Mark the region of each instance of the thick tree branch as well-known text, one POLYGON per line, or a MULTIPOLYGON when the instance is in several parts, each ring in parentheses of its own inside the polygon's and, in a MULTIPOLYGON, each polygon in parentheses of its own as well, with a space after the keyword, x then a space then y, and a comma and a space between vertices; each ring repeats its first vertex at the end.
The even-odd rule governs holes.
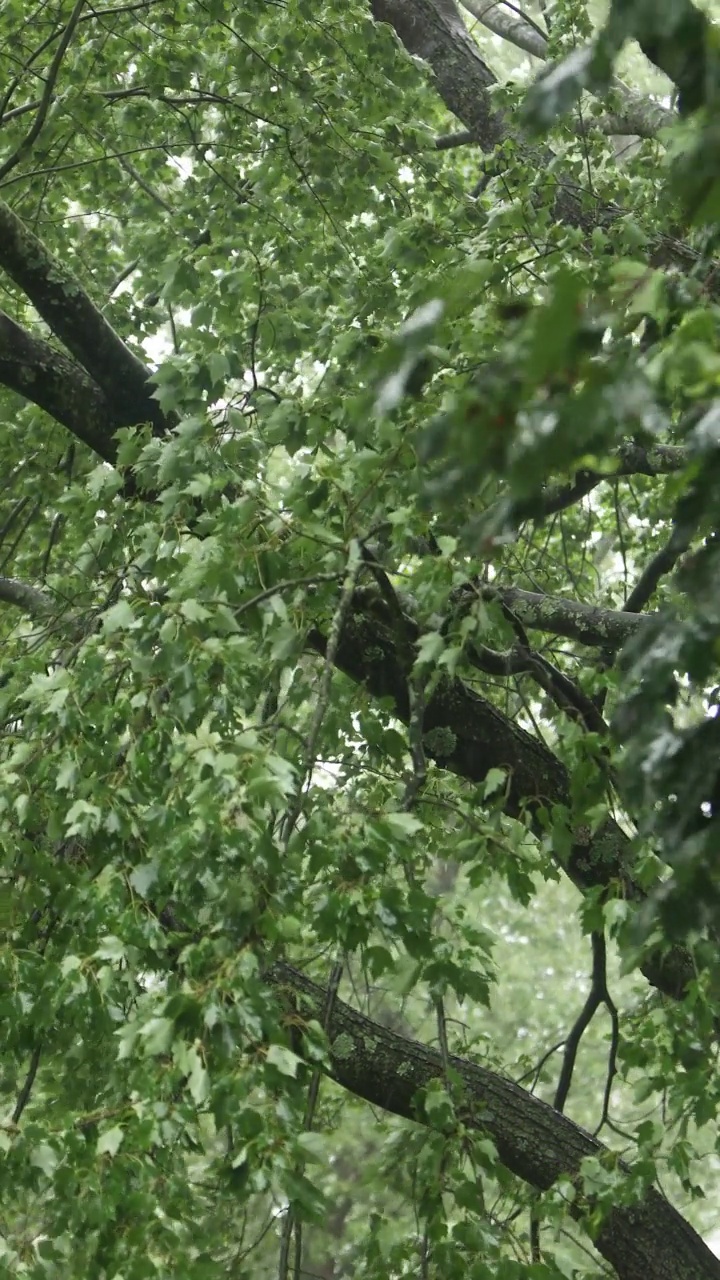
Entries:
MULTIPOLYGON (((454 0, 371 0, 371 10, 375 19, 390 24, 409 53, 425 60, 433 70, 438 93, 448 108, 464 126, 474 132, 483 151, 488 155, 505 139, 512 139, 518 153, 538 172, 547 173, 552 156, 548 150, 532 146, 502 113, 490 107, 488 89, 496 82, 496 78, 481 56, 457 9, 454 0)), ((556 221, 579 228, 590 234, 597 226, 608 227, 623 213, 619 206, 600 202, 569 179, 564 180, 560 174, 553 212, 556 221)), ((697 265, 699 254, 681 241, 663 235, 657 241, 652 260, 657 267, 672 262, 687 270, 697 265)))
POLYGON ((134 420, 119 412, 117 403, 110 400, 80 365, 44 341, 30 334, 0 310, 0 383, 37 405, 108 462, 114 459, 116 447, 111 434, 122 426, 131 425, 134 420))
POLYGON ((43 591, 17 579, 0 576, 0 601, 16 606, 34 618, 42 618, 52 613, 54 606, 51 598, 43 591))
POLYGON ((158 404, 151 396, 153 390, 146 367, 130 350, 96 307, 77 279, 57 260, 4 202, 0 201, 0 266, 23 291, 46 323, 93 379, 115 407, 115 413, 126 423, 138 424, 149 422, 158 434, 164 434, 169 425, 158 404))
MULTIPOLYGON (((539 28, 535 26, 527 15, 519 15, 517 11, 505 9, 501 3, 493 3, 488 0, 461 0, 462 6, 485 27, 494 34, 542 61, 546 61, 548 54, 547 39, 539 28)), ((630 134, 645 138, 654 138, 661 128, 669 126, 675 118, 674 112, 630 89, 616 78, 611 87, 622 103, 618 115, 592 122, 596 126, 611 134, 630 134)))
POLYGON ((502 39, 534 57, 544 61, 547 57, 547 39, 541 29, 525 15, 516 9, 509 11, 503 7, 502 3, 491 0, 460 0, 462 7, 488 30, 502 39))
POLYGON ((512 612, 525 627, 544 631, 595 647, 616 649, 650 621, 652 616, 600 608, 571 600, 553 597, 512 587, 466 584, 456 594, 456 601, 468 604, 479 595, 484 599, 498 601, 512 612))
MULTIPOLYGON (((505 811, 511 816, 529 814, 540 837, 545 833, 545 815, 556 806, 564 807, 571 823, 571 780, 563 763, 540 741, 515 724, 457 677, 441 676, 424 708, 423 724, 425 753, 443 767, 470 781, 481 783, 493 767, 506 771, 505 811)), ((364 686, 373 697, 390 699, 399 718, 407 724, 411 716, 408 692, 411 659, 405 643, 398 643, 395 622, 381 597, 371 589, 360 589, 355 593, 352 610, 345 619, 335 659, 336 665, 357 684, 364 686)), ((632 876, 630 840, 612 817, 594 834, 586 825, 574 826, 567 854, 555 849, 558 865, 581 891, 600 887, 638 903, 647 896, 632 876)), ((691 955, 681 946, 663 955, 650 953, 640 967, 651 985, 678 1000, 696 973, 691 955)), ((326 639, 319 631, 309 633, 308 646, 325 657, 326 639)), ((409 639, 417 641, 417 626, 406 616, 409 639)))
POLYGON ((533 518, 540 518, 562 511, 578 502, 602 482, 616 478, 640 474, 650 476, 669 474, 681 470, 687 464, 688 456, 685 447, 656 445, 646 448, 633 442, 626 442, 614 452, 619 464, 612 472, 599 472, 587 469, 578 471, 571 482, 548 487, 533 504, 533 518))
MULTIPOLYGON (((371 0, 372 13, 377 21, 384 21, 393 26, 407 51, 426 60, 434 72, 438 91, 446 105, 466 127, 474 131, 484 153, 489 154, 506 139, 512 138, 528 161, 533 163, 538 171, 547 170, 549 155, 522 138, 502 113, 491 108, 488 91, 497 81, 467 29, 453 0, 371 0)), ((568 184, 559 186, 555 201, 555 213, 558 220, 589 232, 598 224, 612 221, 618 214, 618 210, 604 209, 591 210, 578 187, 568 184)))
MULTIPOLYGON (((503 1166, 534 1188, 547 1191, 562 1175, 577 1180, 583 1159, 601 1156, 604 1149, 597 1139, 511 1081, 479 1065, 454 1056, 449 1063, 462 1084, 457 1116, 464 1125, 490 1135, 503 1166)), ((423 1110, 423 1094, 429 1085, 446 1079, 441 1054, 375 1023, 335 998, 326 1031, 330 1045, 330 1075, 345 1089, 385 1110, 421 1124, 428 1122, 423 1110)), ((614 1268, 621 1280, 720 1280, 720 1263, 681 1215, 654 1190, 649 1190, 640 1202, 611 1209, 592 1242, 614 1268)), ((287 964, 276 964, 268 974, 269 981, 286 1000, 293 1023, 300 1016, 323 1022, 329 1004, 325 990, 287 964)), ((577 1196, 578 1218, 592 1209, 592 1202, 577 1196)))

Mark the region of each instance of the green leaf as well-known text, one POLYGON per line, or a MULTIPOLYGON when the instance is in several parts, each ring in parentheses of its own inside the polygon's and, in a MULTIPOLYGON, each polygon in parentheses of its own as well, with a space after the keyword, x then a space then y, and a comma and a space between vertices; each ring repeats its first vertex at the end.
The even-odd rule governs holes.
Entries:
POLYGON ((96 1152, 98 1156, 107 1155, 114 1156, 117 1152, 125 1136, 124 1131, 120 1126, 114 1126, 101 1132, 97 1140, 96 1147, 96 1152))

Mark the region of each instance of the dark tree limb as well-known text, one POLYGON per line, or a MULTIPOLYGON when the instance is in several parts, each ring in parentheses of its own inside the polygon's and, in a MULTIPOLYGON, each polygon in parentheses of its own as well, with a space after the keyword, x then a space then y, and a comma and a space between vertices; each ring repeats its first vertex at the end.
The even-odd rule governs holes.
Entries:
MULTIPOLYGON (((448 108, 466 128, 473 131, 484 153, 489 156, 506 138, 513 141, 515 151, 539 172, 547 171, 552 156, 548 149, 533 146, 503 113, 491 107, 488 90, 497 82, 462 20, 454 0, 369 0, 373 17, 392 26, 408 52, 425 60, 433 70, 438 93, 448 108)), ((619 206, 600 202, 570 179, 560 176, 553 211, 555 220, 590 233, 596 228, 611 226, 623 212, 619 206)), ((664 235, 655 245, 653 261, 658 267, 672 262, 687 271, 698 264, 699 256, 689 245, 664 235)))
MULTIPOLYGON (((474 783, 483 782, 492 767, 506 771, 505 812, 514 817, 527 813, 540 837, 544 834, 544 816, 556 806, 564 808, 572 825, 570 776, 565 766, 541 741, 529 734, 458 678, 442 675, 424 707, 423 724, 425 753, 441 766, 474 783)), ((411 713, 409 701, 410 659, 396 637, 397 624, 381 596, 373 591, 359 589, 344 622, 334 661, 340 670, 374 697, 390 699, 399 719, 408 725, 411 713)), ((632 874, 632 847, 629 838, 615 820, 609 817, 595 833, 585 825, 574 825, 569 835, 569 853, 554 852, 558 864, 581 892, 600 888, 639 904, 647 896, 632 874)), ((679 1000, 697 972, 692 956, 685 947, 677 946, 664 953, 648 953, 640 967, 648 981, 665 994, 679 1000)), ((308 647, 325 657, 327 641, 316 629, 308 634, 308 647)), ((413 641, 418 639, 418 627, 408 619, 413 641)))
MULTIPOLYGON (((479 1065, 451 1055, 450 1066, 459 1079, 458 1119, 468 1127, 489 1134, 507 1170, 540 1191, 548 1190, 562 1175, 577 1180, 582 1160, 603 1155, 604 1148, 597 1139, 511 1081, 479 1065)), ((445 1079, 441 1054, 369 1020, 336 997, 327 1028, 330 1051, 329 1074, 339 1085, 374 1105, 419 1124, 428 1124, 423 1109, 423 1092, 430 1085, 445 1079)), ((611 1208, 592 1242, 624 1280, 720 1280, 720 1262, 671 1204, 651 1188, 639 1203, 611 1208)), ((326 991, 289 965, 276 963, 266 977, 287 1005, 293 1024, 299 1017, 322 1022, 328 1005, 326 991)), ((576 1203, 579 1221, 592 1210, 592 1202, 579 1193, 576 1203)))
POLYGON ((642 572, 636 584, 625 603, 625 612, 638 612, 643 609, 653 595, 662 577, 671 572, 679 560, 689 548, 692 538, 691 532, 676 524, 666 545, 651 559, 642 572))
POLYGON ((490 674, 503 676, 529 674, 565 714, 575 721, 581 723, 588 731, 604 735, 608 733, 608 726, 592 701, 577 684, 542 655, 523 643, 505 651, 498 651, 477 642, 468 646, 468 660, 480 670, 490 674))
POLYGON ((4 202, 0 201, 0 265, 31 302, 45 322, 86 371, 115 407, 115 412, 126 423, 138 424, 149 422, 157 434, 165 434, 169 425, 156 400, 151 399, 153 389, 146 366, 129 348, 112 327, 78 281, 4 202))
POLYGON ((111 401, 80 365, 41 339, 30 334, 7 315, 0 311, 0 383, 38 406, 107 461, 114 461, 116 447, 112 433, 122 426, 131 425, 134 420, 118 410, 118 405, 111 401))
POLYGON ((570 482, 548 487, 533 504, 533 518, 541 518, 563 511, 578 502, 602 482, 616 478, 637 475, 653 476, 672 473, 681 470, 688 462, 687 450, 683 446, 660 445, 645 447, 630 441, 621 445, 614 453, 619 465, 611 472, 600 472, 589 469, 579 470, 570 482))
MULTIPOLYGON (((440 678, 423 710, 424 751, 441 766, 474 783, 482 782, 492 767, 506 771, 505 811, 514 818, 528 813, 539 836, 545 834, 545 816, 557 805, 566 810, 570 824, 569 853, 556 852, 557 863, 581 892, 599 888, 640 904, 647 894, 633 877, 630 840, 611 817, 594 833, 585 825, 573 823, 570 780, 566 767, 543 743, 518 726, 458 678, 445 675, 440 678)), ((412 714, 410 695, 415 647, 420 632, 414 619, 404 614, 399 625, 400 602, 392 609, 380 591, 357 589, 344 619, 331 657, 332 663, 376 698, 391 698, 398 717, 409 725, 412 714)), ((672 998, 679 999, 695 976, 693 957, 684 947, 676 946, 664 954, 650 952, 639 967, 651 984, 672 998)), ((47 597, 28 585, 9 579, 0 582, 0 597, 34 614, 47 615, 47 597)), ((308 647, 328 658, 328 640, 315 629, 308 635, 308 647)), ((532 593, 513 592, 515 597, 532 593)))

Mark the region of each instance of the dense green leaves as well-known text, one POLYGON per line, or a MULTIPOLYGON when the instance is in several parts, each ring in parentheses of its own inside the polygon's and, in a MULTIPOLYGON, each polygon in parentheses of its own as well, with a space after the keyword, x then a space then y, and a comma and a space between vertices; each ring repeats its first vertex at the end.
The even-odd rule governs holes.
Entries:
POLYGON ((152 1278, 404 1276, 517 1280, 717 1277, 719 1266, 696 1232, 711 1236, 718 1190, 717 929, 719 530, 716 35, 711 19, 690 3, 613 3, 607 16, 577 0, 534 6, 518 47, 546 50, 551 62, 539 79, 511 43, 489 44, 482 11, 470 33, 451 0, 245 4, 208 0, 29 9, 11 0, 0 13, 0 399, 0 712, 0 1190, 0 1270, 14 1277, 152 1278), (643 110, 613 74, 665 93, 629 40, 675 85, 681 117, 616 163, 626 112, 643 110), (513 82, 494 86, 486 55, 513 82))

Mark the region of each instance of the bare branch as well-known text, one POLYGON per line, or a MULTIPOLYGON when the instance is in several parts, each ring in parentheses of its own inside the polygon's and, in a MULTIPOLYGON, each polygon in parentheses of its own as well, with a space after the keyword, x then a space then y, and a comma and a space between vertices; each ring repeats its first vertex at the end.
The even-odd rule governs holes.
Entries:
POLYGON ((496 0, 461 0, 462 7, 490 31, 528 54, 541 60, 547 59, 547 40, 541 30, 524 15, 506 12, 496 0))
POLYGON ((639 613, 645 606, 655 592, 661 577, 671 572, 680 558, 689 548, 691 541, 691 532, 675 526, 667 543, 647 564, 625 604, 626 611, 639 613))

